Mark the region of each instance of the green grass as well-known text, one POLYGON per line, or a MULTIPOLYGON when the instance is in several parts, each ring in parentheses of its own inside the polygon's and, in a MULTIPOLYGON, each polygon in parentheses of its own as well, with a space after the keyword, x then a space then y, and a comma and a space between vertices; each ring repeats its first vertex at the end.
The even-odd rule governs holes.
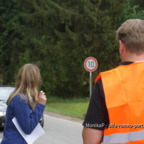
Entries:
POLYGON ((86 113, 89 101, 89 98, 81 98, 75 99, 77 98, 73 99, 63 99, 56 97, 49 97, 47 101, 48 101, 46 106, 46 110, 57 113, 73 117, 78 118, 84 119, 84 116, 86 113))

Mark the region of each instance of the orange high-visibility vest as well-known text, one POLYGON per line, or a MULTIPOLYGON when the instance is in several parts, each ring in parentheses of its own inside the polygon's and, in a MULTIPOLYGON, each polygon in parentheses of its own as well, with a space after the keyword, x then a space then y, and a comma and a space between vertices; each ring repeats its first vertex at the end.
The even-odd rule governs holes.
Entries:
POLYGON ((103 144, 120 144, 118 143, 127 144, 144 144, 144 62, 137 62, 127 65, 121 65, 114 69, 104 72, 100 73, 100 74, 96 79, 96 80, 100 78, 101 77, 102 82, 104 91, 106 104, 108 111, 109 118, 110 122, 109 127, 104 130, 104 135, 103 144))

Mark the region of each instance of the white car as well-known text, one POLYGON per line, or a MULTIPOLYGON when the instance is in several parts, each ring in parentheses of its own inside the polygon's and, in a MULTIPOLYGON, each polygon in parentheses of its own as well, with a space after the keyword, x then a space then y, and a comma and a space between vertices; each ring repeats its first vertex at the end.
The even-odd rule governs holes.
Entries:
POLYGON ((6 102, 11 93, 15 88, 14 87, 6 86, 1 86, 0 89, 0 127, 4 127, 5 119, 6 109, 7 107, 6 102))

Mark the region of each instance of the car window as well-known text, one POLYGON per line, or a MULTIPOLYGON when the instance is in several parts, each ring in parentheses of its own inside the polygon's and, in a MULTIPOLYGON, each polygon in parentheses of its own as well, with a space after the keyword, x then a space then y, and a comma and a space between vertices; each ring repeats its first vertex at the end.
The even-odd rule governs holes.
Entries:
POLYGON ((0 87, 0 101, 6 101, 7 100, 11 93, 14 89, 13 87, 0 87))

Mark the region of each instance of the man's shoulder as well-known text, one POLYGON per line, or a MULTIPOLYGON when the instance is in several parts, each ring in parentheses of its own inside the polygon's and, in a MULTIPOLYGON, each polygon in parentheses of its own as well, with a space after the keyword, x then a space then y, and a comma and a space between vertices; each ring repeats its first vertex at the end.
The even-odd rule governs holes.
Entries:
POLYGON ((101 72, 99 73, 95 79, 94 83, 96 84, 96 83, 101 81, 103 75, 107 74, 111 74, 112 72, 116 70, 117 67, 115 68, 101 72))

